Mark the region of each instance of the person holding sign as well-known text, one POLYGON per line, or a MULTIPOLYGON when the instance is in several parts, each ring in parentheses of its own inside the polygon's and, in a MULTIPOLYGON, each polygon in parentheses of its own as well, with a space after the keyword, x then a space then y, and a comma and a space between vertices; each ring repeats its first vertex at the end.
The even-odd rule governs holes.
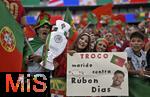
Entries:
POLYGON ((113 81, 112 85, 110 86, 118 89, 122 89, 121 86, 121 85, 124 80, 124 76, 125 76, 124 72, 123 72, 119 70, 118 70, 114 72, 113 81))
POLYGON ((73 47, 72 47, 70 52, 69 50, 69 53, 78 52, 88 52, 89 51, 90 41, 90 34, 86 33, 81 33, 78 37, 74 44, 73 43, 73 47))
POLYGON ((96 41, 95 50, 97 52, 106 52, 107 50, 108 45, 108 41, 106 39, 102 38, 98 38, 96 41))

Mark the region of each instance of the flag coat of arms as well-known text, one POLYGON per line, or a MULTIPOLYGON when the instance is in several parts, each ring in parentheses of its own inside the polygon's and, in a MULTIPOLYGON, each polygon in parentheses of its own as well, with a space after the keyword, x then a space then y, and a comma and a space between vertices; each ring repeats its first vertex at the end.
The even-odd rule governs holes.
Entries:
POLYGON ((22 55, 24 44, 24 39, 23 32, 20 26, 19 25, 13 17, 9 11, 6 7, 3 1, 1 0, 0 3, 0 13, 1 11, 0 20, 0 67, 1 65, 0 69, 0 72, 20 72, 22 68, 22 56, 24 55, 22 55))

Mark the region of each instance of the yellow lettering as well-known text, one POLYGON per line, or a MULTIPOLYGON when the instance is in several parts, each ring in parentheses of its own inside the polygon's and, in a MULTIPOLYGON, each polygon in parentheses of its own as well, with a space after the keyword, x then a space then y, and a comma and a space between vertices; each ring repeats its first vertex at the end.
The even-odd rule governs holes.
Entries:
POLYGON ((12 14, 15 19, 16 19, 19 13, 19 8, 18 4, 14 2, 10 2, 7 0, 3 0, 6 5, 6 6, 9 10, 11 14, 12 14))
POLYGON ((8 0, 3 0, 3 1, 6 5, 6 6, 9 10, 9 4, 8 0))
POLYGON ((18 10, 19 8, 17 4, 15 3, 11 3, 10 6, 10 10, 13 15, 15 19, 17 18, 19 10, 18 12, 18 10))

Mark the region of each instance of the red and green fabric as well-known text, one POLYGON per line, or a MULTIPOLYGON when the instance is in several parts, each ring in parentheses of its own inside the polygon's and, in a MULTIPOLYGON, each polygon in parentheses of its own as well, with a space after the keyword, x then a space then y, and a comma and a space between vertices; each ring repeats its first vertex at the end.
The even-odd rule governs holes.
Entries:
MULTIPOLYGON (((40 38, 36 36, 33 40, 29 42, 34 52, 36 52, 43 44, 44 46, 44 43, 40 38)), ((32 52, 30 48, 28 46, 27 44, 27 46, 24 50, 24 58, 25 58, 32 54, 32 52)))
POLYGON ((123 23, 125 23, 126 22, 125 17, 125 15, 123 14, 119 14, 115 15, 113 14, 111 18, 111 19, 115 21, 119 21, 123 23))
POLYGON ((96 15, 91 12, 89 12, 87 17, 87 21, 88 23, 96 25, 98 21, 96 16, 94 16, 96 15))
MULTIPOLYGON (((72 15, 71 11, 67 8, 66 13, 65 11, 64 21, 71 25, 72 26, 73 26, 73 22, 72 15)), ((72 37, 74 32, 73 31, 72 27, 70 30, 69 38, 71 38, 72 37)))
POLYGON ((111 17, 111 21, 110 19, 109 24, 112 28, 113 27, 118 30, 117 33, 119 32, 120 34, 124 35, 125 33, 126 32, 121 29, 124 27, 125 27, 125 22, 126 22, 124 14, 120 14, 114 15, 114 13, 111 17))
POLYGON ((20 0, 1 0, 4 1, 4 2, 11 13, 16 20, 20 23, 21 23, 21 19, 24 15, 25 14, 25 10, 20 0))
POLYGON ((92 13, 94 13, 98 19, 98 20, 102 19, 100 18, 105 15, 110 16, 112 15, 112 7, 113 7, 112 3, 108 3, 108 4, 95 8, 97 9, 92 10, 92 13))
MULTIPOLYGON (((44 46, 44 43, 40 38, 36 36, 37 37, 33 37, 35 38, 31 41, 29 43, 35 53, 43 44, 44 46)), ((31 49, 28 45, 25 45, 25 47, 23 53, 23 70, 26 70, 27 68, 25 64, 27 64, 27 62, 26 61, 29 56, 33 54, 33 53, 31 49)))
POLYGON ((72 15, 71 11, 67 8, 66 13, 65 11, 64 21, 65 21, 71 25, 73 25, 73 22, 72 15))
POLYGON ((111 61, 111 63, 115 64, 121 67, 123 67, 124 63, 125 63, 125 59, 115 55, 113 55, 111 61))
POLYGON ((50 23, 53 25, 55 25, 57 20, 62 20, 63 19, 61 15, 57 15, 55 16, 51 16, 50 23))
POLYGON ((66 78, 52 78, 50 82, 50 88, 51 86, 50 91, 50 93, 56 94, 60 94, 65 96, 66 94, 66 78))
POLYGON ((112 10, 113 4, 112 3, 108 3, 108 4, 95 8, 97 9, 92 10, 92 13, 94 13, 98 19, 99 20, 100 20, 102 16, 107 16, 105 15, 110 16, 112 15, 112 10))
POLYGON ((71 46, 76 39, 78 34, 74 27, 74 25, 71 12, 68 8, 65 13, 64 20, 66 22, 71 25, 71 27, 69 37, 68 43, 70 43, 67 45, 71 46))
POLYGON ((38 17, 36 26, 34 28, 35 30, 45 24, 49 24, 47 25, 52 26, 50 23, 51 15, 49 13, 42 11, 41 11, 38 17))
POLYGON ((0 72, 21 72, 22 67, 23 51, 24 43, 24 39, 23 32, 20 26, 13 17, 9 11, 6 7, 3 1, 2 3, 2 0, 0 0, 0 13, 1 11, 0 20, 0 67, 1 65, 0 70, 0 72))
POLYGON ((84 28, 88 23, 87 22, 87 16, 88 16, 87 12, 83 12, 82 17, 81 15, 80 24, 79 22, 80 27, 84 28))
MULTIPOLYGON (((111 3, 107 3, 109 4, 106 4, 102 6, 95 8, 97 9, 92 10, 92 13, 95 14, 98 20, 98 21, 104 20, 102 21, 108 22, 108 20, 110 20, 109 16, 110 18, 112 14, 112 10, 113 4, 111 3), (105 21, 104 19, 105 17, 105 21)), ((101 29, 99 28, 103 25, 99 22, 97 24, 97 29, 101 29)))
POLYGON ((119 25, 123 27, 124 25, 125 27, 126 18, 125 20, 125 15, 124 14, 120 14, 114 15, 114 13, 111 17, 111 19, 114 23, 113 27, 115 24, 116 26, 119 25))
POLYGON ((27 25, 23 28, 25 36, 28 38, 32 38, 36 36, 36 32, 34 31, 32 26, 28 25, 27 25))

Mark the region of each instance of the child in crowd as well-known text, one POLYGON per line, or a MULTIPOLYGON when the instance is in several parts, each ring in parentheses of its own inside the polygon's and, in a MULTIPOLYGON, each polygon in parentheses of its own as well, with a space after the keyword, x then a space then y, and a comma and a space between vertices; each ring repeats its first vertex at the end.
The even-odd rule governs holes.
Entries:
POLYGON ((144 37, 143 33, 137 32, 135 32, 131 34, 130 39, 130 47, 127 47, 125 50, 126 53, 127 51, 127 58, 128 64, 127 69, 128 67, 129 74, 134 75, 139 75, 143 76, 144 74, 144 70, 147 65, 146 59, 146 55, 144 51, 142 49, 144 46, 144 37))

